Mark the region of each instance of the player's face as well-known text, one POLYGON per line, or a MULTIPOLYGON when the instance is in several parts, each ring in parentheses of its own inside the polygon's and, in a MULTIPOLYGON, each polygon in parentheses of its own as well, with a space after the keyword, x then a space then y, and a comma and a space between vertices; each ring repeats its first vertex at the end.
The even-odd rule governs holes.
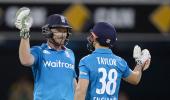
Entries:
POLYGON ((53 39, 54 39, 56 43, 63 45, 64 45, 65 39, 66 41, 67 33, 67 29, 65 28, 55 28, 51 29, 51 30, 53 34, 53 39))

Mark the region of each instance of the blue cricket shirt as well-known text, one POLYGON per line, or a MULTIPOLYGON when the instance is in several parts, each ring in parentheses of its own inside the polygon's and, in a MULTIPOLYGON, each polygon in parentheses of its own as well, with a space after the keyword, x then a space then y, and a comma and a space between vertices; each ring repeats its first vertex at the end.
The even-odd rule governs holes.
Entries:
POLYGON ((75 59, 74 54, 71 50, 67 48, 64 50, 57 51, 53 49, 50 48, 47 44, 43 44, 40 46, 35 46, 31 48, 31 52, 33 55, 35 59, 34 63, 32 67, 33 74, 34 78, 34 100, 74 100, 74 80, 76 76, 75 69, 74 70, 75 59))

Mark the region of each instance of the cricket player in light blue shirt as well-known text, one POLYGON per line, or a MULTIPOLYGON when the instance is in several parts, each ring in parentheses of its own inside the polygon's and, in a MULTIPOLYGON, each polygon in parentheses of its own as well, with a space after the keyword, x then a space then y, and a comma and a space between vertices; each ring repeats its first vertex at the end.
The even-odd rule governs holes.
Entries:
POLYGON ((130 69, 126 61, 122 58, 113 53, 111 49, 110 49, 114 44, 117 38, 116 32, 114 27, 111 25, 105 22, 98 22, 93 28, 91 32, 91 35, 88 37, 89 45, 88 44, 89 49, 93 51, 92 53, 84 57, 80 60, 79 67, 79 77, 78 84, 76 90, 75 96, 75 100, 118 100, 118 96, 120 84, 122 78, 126 81, 132 84, 138 84, 141 78, 142 72, 142 71, 147 69, 149 66, 151 57, 149 52, 147 49, 141 50, 139 46, 136 46, 134 50, 134 58, 136 59, 137 63, 137 64, 133 71, 130 69))
POLYGON ((61 15, 57 14, 54 14, 48 17, 46 25, 42 28, 43 34, 46 39, 47 39, 47 43, 42 43, 42 45, 40 46, 34 46, 30 49, 29 36, 30 38, 29 31, 32 23, 32 19, 30 15, 30 9, 25 7, 20 9, 19 10, 16 15, 16 19, 15 24, 18 29, 20 29, 20 35, 21 39, 19 49, 19 57, 22 64, 22 65, 27 66, 31 66, 33 72, 34 80, 34 100, 74 100, 74 95, 76 83, 76 75, 74 66, 75 64, 75 60, 74 53, 69 49, 64 46, 68 42, 69 34, 71 28, 68 23, 65 17, 61 15))

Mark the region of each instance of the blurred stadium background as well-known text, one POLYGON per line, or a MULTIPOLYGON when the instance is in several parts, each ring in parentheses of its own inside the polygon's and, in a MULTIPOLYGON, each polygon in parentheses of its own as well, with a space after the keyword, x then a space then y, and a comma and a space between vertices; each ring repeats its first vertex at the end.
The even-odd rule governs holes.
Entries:
POLYGON ((136 86, 131 85, 122 81, 122 85, 120 89, 121 96, 120 100, 169 100, 170 86, 170 42, 170 0, 0 0, 0 100, 32 100, 32 90, 33 84, 32 73, 30 68, 26 68, 21 65, 18 58, 19 36, 18 30, 14 26, 14 17, 16 12, 19 7, 25 6, 30 7, 34 19, 34 23, 31 32, 31 45, 38 45, 45 41, 44 40, 41 34, 41 26, 44 25, 46 19, 48 15, 56 13, 63 14, 67 17, 73 29, 69 44, 67 46, 72 49, 75 53, 76 57, 76 66, 82 57, 89 53, 86 48, 86 37, 89 31, 95 23, 100 21, 104 21, 108 22, 112 24, 116 27, 118 34, 118 40, 113 50, 117 54, 121 56, 129 62, 129 66, 133 69, 133 64, 135 63, 132 57, 133 48, 135 44, 139 44, 143 48, 147 48, 151 51, 152 59, 150 69, 144 72, 140 84, 136 86))

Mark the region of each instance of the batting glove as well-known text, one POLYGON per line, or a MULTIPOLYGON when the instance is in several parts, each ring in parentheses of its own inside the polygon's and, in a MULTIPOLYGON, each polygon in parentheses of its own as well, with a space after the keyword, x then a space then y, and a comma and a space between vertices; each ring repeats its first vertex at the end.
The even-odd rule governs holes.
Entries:
POLYGON ((31 18, 30 13, 30 9, 26 7, 24 7, 20 8, 18 11, 17 10, 15 23, 16 29, 17 27, 20 31, 20 37, 25 39, 30 37, 29 32, 33 22, 32 16, 31 18))
POLYGON ((151 57, 150 53, 148 49, 145 49, 141 51, 141 49, 137 44, 134 48, 133 53, 133 57, 137 63, 137 65, 142 65, 143 67, 143 71, 149 68, 150 63, 151 59, 151 57))
POLYGON ((139 58, 140 58, 142 51, 141 53, 141 48, 137 45, 135 45, 133 52, 133 57, 135 60, 139 58))

